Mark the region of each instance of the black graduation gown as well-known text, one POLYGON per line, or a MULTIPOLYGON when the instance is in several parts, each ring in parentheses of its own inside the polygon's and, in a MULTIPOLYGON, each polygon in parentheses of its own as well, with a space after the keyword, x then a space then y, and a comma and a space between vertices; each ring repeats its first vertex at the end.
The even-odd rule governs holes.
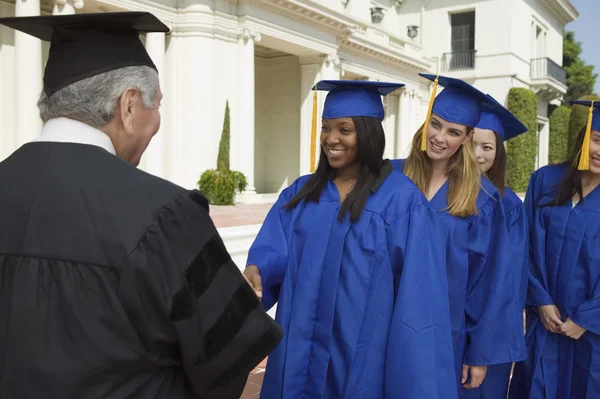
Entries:
POLYGON ((0 395, 3 399, 51 398, 66 399, 109 398, 239 398, 249 372, 277 345, 282 336, 279 326, 267 315, 227 252, 209 215, 207 201, 197 190, 190 191, 136 169, 99 147, 82 144, 35 142, 25 145, 0 164, 0 395))

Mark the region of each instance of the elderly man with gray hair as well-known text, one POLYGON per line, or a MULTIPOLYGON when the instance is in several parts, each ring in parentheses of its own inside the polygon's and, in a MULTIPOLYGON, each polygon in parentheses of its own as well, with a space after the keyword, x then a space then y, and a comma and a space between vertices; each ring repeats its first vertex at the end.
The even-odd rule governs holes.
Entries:
POLYGON ((0 164, 0 338, 0 397, 8 399, 35 398, 239 398, 249 372, 276 347, 282 336, 281 329, 267 314, 230 257, 209 216, 207 200, 197 190, 187 190, 136 169, 142 155, 160 125, 161 92, 156 68, 139 40, 140 32, 165 31, 169 29, 148 12, 3 18, 0 23, 51 42, 42 93, 38 105, 45 125, 38 139, 21 147, 0 164))

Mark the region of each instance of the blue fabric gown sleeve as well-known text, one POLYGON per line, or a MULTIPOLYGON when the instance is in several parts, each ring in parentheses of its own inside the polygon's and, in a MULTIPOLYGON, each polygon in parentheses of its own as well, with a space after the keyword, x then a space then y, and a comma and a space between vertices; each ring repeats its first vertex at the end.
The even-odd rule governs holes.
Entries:
POLYGON ((524 203, 529 225, 529 240, 530 244, 529 263, 529 279, 527 299, 527 305, 532 306, 554 305, 554 301, 548 292, 546 280, 545 259, 546 233, 537 204, 542 186, 542 178, 539 173, 535 173, 531 176, 524 203))
POLYGON ((597 335, 600 335, 600 282, 597 282, 593 292, 593 296, 582 303, 571 317, 571 318, 576 324, 597 335))
POLYGON ((502 202, 497 197, 488 201, 480 211, 480 215, 474 217, 469 231, 469 274, 466 293, 465 312, 467 339, 467 349, 462 363, 473 366, 498 364, 522 360, 516 343, 523 339, 523 327, 514 316, 515 300, 510 241, 502 202))
MULTIPOLYGON (((523 314, 526 304, 527 291, 529 272, 529 233, 527 217, 523 203, 517 198, 514 199, 519 201, 515 207, 514 205, 507 215, 508 223, 508 231, 512 253, 511 257, 514 269, 513 274, 513 280, 515 285, 514 296, 514 301, 516 308, 514 312, 514 316, 520 326, 523 326, 523 314)), ((526 350, 524 337, 515 343, 515 351, 521 354, 517 357, 522 360, 526 357, 526 350)))
POLYGON ((388 342, 386 357, 385 376, 385 397, 412 398, 426 399, 431 398, 456 399, 457 390, 453 359, 453 350, 451 333, 443 230, 435 211, 425 205, 419 205, 408 214, 397 219, 388 229, 388 249, 394 270, 400 270, 395 278, 397 293, 388 342))
POLYGON ((508 232, 510 240, 511 249, 514 254, 513 262, 515 269, 515 273, 514 277, 517 285, 516 298, 517 306, 520 313, 524 310, 526 303, 527 290, 529 273, 529 227, 524 205, 521 203, 512 208, 507 216, 508 222, 508 232))
POLYGON ((291 200, 298 190, 298 181, 297 181, 282 192, 275 203, 270 210, 255 240, 249 250, 246 266, 253 265, 258 267, 260 273, 263 290, 262 304, 267 311, 277 302, 280 285, 284 279, 288 263, 288 245, 287 228, 291 218, 291 211, 281 208, 291 200))

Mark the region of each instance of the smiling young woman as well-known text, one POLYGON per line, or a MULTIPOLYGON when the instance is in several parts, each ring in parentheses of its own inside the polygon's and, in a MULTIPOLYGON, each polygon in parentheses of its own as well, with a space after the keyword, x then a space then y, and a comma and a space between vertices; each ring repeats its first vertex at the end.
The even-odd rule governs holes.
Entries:
POLYGON ((383 158, 385 139, 382 123, 384 112, 381 97, 404 85, 399 84, 363 81, 320 81, 314 89, 329 91, 324 106, 320 139, 320 158, 315 173, 301 177, 284 190, 271 210, 250 250, 245 274, 267 309, 278 302, 276 319, 284 330, 284 339, 269 358, 261 398, 274 399, 365 397, 377 399, 394 397, 444 399, 456 398, 445 261, 443 230, 436 213, 416 186, 383 158))
POLYGON ((456 378, 459 398, 467 397, 468 391, 478 388, 486 376, 487 366, 522 360, 524 353, 523 326, 515 316, 514 281, 510 272, 509 237, 500 193, 489 180, 481 177, 473 147, 473 129, 480 119, 482 109, 499 107, 495 101, 464 81, 443 76, 420 74, 434 83, 434 89, 425 123, 414 135, 411 151, 407 159, 392 161, 393 165, 414 181, 439 213, 444 228, 447 259, 447 272, 454 351, 456 378), (438 83, 445 88, 436 98, 435 94, 438 83))
POLYGON ((525 200, 530 229, 531 255, 527 308, 527 342, 528 358, 523 362, 516 365, 510 391, 510 398, 584 399, 600 397, 600 296, 600 269, 598 265, 600 254, 598 240, 600 230, 600 104, 576 100, 575 104, 587 105, 590 112, 587 125, 578 135, 574 150, 567 161, 562 164, 545 166, 532 174, 525 200))

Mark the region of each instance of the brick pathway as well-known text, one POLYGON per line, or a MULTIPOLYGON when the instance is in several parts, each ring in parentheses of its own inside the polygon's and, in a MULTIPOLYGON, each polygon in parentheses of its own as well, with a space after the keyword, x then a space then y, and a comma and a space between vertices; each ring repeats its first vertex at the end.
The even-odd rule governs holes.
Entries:
POLYGON ((259 399, 261 387, 263 382, 264 375, 264 371, 266 366, 266 359, 249 375, 248 381, 240 399, 259 399))
POLYGON ((222 206, 210 205, 210 215, 217 228, 219 228, 257 224, 262 224, 268 212, 271 208, 273 204, 271 203, 266 203, 262 204, 239 204, 231 206, 222 206))

